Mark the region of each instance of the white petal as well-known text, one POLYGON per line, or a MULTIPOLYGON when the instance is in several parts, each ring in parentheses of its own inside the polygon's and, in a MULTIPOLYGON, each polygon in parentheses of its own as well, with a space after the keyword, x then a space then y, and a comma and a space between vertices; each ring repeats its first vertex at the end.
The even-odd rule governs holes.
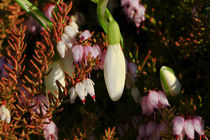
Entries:
POLYGON ((71 20, 73 21, 69 23, 69 26, 73 27, 75 30, 79 30, 77 29, 79 28, 75 21, 71 20))
POLYGON ((63 33, 61 37, 61 39, 69 49, 70 48, 73 46, 73 41, 71 41, 71 39, 66 35, 68 34, 63 33))
POLYGON ((185 123, 184 128, 185 132, 188 137, 188 138, 193 139, 194 139, 194 129, 193 125, 192 120, 186 120, 185 123))
POLYGON ((75 89, 78 94, 78 95, 84 104, 86 95, 85 89, 82 82, 78 82, 75 87, 75 89))
POLYGON ((181 135, 184 128, 185 121, 183 117, 179 116, 178 116, 174 118, 172 122, 173 124, 173 134, 176 135, 181 135))
POLYGON ((125 60, 123 52, 122 52, 120 44, 116 44, 118 45, 109 45, 107 51, 105 58, 104 67, 104 75, 105 81, 110 98, 114 101, 115 101, 119 100, 122 95, 124 87, 125 81, 125 74, 126 70, 125 65, 125 60))
POLYGON ((64 73, 62 69, 59 61, 55 62, 54 62, 49 66, 49 70, 51 70, 49 74, 45 77, 45 80, 46 92, 51 91, 54 96, 58 98, 58 96, 57 91, 58 93, 58 88, 56 84, 56 80, 58 80, 64 87, 65 85, 65 78, 64 73))
POLYGON ((57 50, 61 58, 64 58, 65 56, 66 46, 63 41, 59 41, 57 45, 57 50))
POLYGON ((79 31, 77 30, 79 29, 76 29, 70 26, 66 26, 64 29, 64 33, 68 35, 70 39, 73 39, 79 31))
POLYGON ((70 103, 73 104, 74 103, 77 96, 77 94, 74 87, 72 87, 69 92, 70 92, 70 103))

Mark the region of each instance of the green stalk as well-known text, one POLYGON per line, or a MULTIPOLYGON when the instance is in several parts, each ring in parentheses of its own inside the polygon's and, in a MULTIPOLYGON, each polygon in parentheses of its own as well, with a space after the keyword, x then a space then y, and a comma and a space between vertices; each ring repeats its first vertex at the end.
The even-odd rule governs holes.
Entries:
POLYGON ((52 28, 52 22, 45 16, 41 10, 40 10, 33 4, 27 0, 14 0, 29 14, 37 21, 38 21, 46 30, 48 26, 51 30, 52 28))

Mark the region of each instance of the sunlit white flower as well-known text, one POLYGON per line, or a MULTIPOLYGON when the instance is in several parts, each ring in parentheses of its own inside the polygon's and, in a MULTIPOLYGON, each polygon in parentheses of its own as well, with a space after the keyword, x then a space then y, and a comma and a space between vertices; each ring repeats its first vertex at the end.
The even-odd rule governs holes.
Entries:
POLYGON ((64 33, 67 34, 70 39, 74 38, 79 31, 77 28, 70 26, 66 26, 64 29, 64 33))
POLYGON ((61 39, 65 44, 68 48, 72 48, 74 41, 74 40, 69 38, 67 34, 63 33, 61 37, 61 39))
POLYGON ((93 99, 95 102, 95 96, 94 85, 95 85, 93 81, 89 78, 84 78, 83 81, 82 81, 85 88, 85 90, 93 99))
POLYGON ((57 45, 57 50, 61 58, 64 58, 65 56, 66 48, 67 50, 65 43, 63 41, 59 41, 57 45))
POLYGON ((185 132, 188 137, 188 138, 193 139, 194 139, 194 130, 193 121, 190 119, 186 119, 188 120, 185 120, 184 128, 185 132))
POLYGON ((117 44, 113 45, 109 45, 107 51, 105 58, 104 65, 104 75, 105 81, 108 91, 110 98, 114 101, 115 101, 119 100, 122 95, 124 87, 125 81, 125 70, 126 72, 125 64, 125 60, 124 55, 121 48, 120 44, 117 44))
POLYGON ((162 87, 165 93, 169 93, 170 95, 175 96, 179 94, 181 89, 181 86, 178 80, 175 75, 173 70, 171 68, 164 66, 162 66, 160 70, 160 78, 162 87))
POLYGON ((2 104, 0 108, 0 117, 2 121, 7 121, 5 122, 10 123, 11 119, 10 112, 8 109, 7 107, 6 109, 6 105, 2 104))
POLYGON ((48 93, 50 91, 54 96, 58 98, 58 88, 56 84, 56 80, 58 80, 65 88, 65 76, 59 61, 55 62, 53 62, 49 67, 49 71, 50 71, 48 75, 45 78, 46 93, 48 93))

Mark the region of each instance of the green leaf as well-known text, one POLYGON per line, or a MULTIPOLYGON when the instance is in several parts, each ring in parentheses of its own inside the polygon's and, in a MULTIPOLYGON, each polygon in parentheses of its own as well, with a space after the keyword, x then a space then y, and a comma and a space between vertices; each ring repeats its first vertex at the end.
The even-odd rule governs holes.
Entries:
POLYGON ((29 14, 38 22, 46 29, 48 28, 46 27, 52 28, 52 22, 44 15, 42 11, 37 8, 36 6, 27 0, 14 0, 29 14))

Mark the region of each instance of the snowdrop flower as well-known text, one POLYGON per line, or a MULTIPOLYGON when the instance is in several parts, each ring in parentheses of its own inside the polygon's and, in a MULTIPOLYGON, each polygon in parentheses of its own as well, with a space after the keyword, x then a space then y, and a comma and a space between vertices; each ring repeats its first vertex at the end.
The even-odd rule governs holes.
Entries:
POLYGON ((89 31, 90 30, 86 30, 82 32, 79 36, 79 38, 82 40, 80 41, 84 41, 91 37, 91 35, 89 31))
POLYGON ((185 122, 184 118, 182 116, 178 116, 174 118, 172 122, 173 124, 173 134, 178 137, 182 137, 182 134, 184 130, 185 122))
POLYGON ((109 43, 107 51, 105 58, 104 65, 104 76, 106 85, 110 98, 114 101, 115 101, 119 100, 122 95, 124 87, 125 81, 126 68, 125 67, 125 60, 124 55, 121 48, 120 43, 120 32, 118 24, 114 21, 112 21, 108 23, 108 41, 109 43))
POLYGON ((175 75, 173 70, 171 68, 164 66, 162 66, 160 70, 160 79, 162 87, 164 91, 165 92, 173 96, 175 96, 179 94, 181 89, 181 86, 178 80, 175 75))
POLYGON ((45 78, 46 93, 51 92, 57 99, 58 97, 58 88, 56 84, 56 80, 58 80, 64 87, 65 85, 65 76, 60 63, 58 60, 57 62, 53 62, 49 67, 50 72, 45 78))
POLYGON ((44 136, 45 140, 58 140, 58 129, 55 124, 55 123, 51 121, 49 124, 44 124, 44 128, 43 131, 44 129, 43 133, 44 131, 44 136))
POLYGON ((188 137, 188 138, 193 139, 194 139, 194 130, 193 121, 190 119, 186 119, 188 120, 185 120, 184 126, 184 130, 186 134, 188 137))
POLYGON ((10 123, 11 119, 10 112, 6 107, 5 103, 3 101, 3 103, 0 108, 0 117, 2 121, 7 121, 5 122, 10 123))

